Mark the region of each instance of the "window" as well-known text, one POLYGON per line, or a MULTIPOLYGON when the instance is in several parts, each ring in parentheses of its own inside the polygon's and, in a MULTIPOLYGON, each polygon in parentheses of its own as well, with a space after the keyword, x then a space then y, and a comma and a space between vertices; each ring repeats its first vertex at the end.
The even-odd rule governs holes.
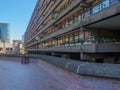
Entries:
POLYGON ((73 20, 72 19, 69 23, 70 25, 73 24, 73 20))
POLYGON ((71 34, 70 37, 70 44, 74 44, 74 35, 71 34))
POLYGON ((69 20, 67 19, 65 23, 66 28, 69 24, 69 20))
POLYGON ((69 43, 69 38, 68 40, 69 36, 66 36, 65 39, 65 45, 68 45, 69 43))
POLYGON ((94 14, 100 11, 101 9, 101 4, 97 5, 95 5, 92 9, 92 14, 94 14))
POLYGON ((84 14, 84 17, 86 17, 90 16, 90 10, 86 10, 84 14))
POLYGON ((74 16, 73 21, 73 22, 77 22, 78 20, 78 16, 74 16))
POLYGON ((84 33, 82 32, 80 32, 79 37, 80 41, 82 38, 84 41, 84 33))
POLYGON ((102 3, 102 7, 103 9, 107 7, 109 7, 109 0, 104 0, 102 3))
POLYGON ((110 2, 110 4, 113 4, 119 1, 117 0, 109 0, 110 2))
POLYGON ((78 20, 80 21, 82 19, 82 15, 80 14, 79 13, 78 20))
POLYGON ((58 46, 60 46, 62 42, 62 39, 60 37, 58 40, 58 46))

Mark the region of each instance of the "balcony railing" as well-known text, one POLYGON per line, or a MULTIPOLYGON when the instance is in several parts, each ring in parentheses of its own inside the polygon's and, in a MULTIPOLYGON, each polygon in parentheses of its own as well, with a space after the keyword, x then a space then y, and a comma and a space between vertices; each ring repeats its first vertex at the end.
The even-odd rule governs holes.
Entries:
POLYGON ((57 0, 54 5, 54 6, 51 7, 51 8, 47 13, 43 19, 42 20, 41 19, 39 23, 41 24, 50 14, 56 7, 61 1, 62 0, 57 0))
POLYGON ((96 45, 96 52, 120 52, 120 44, 108 43, 104 43, 106 44, 100 44, 96 45))
POLYGON ((79 27, 80 22, 76 22, 78 23, 75 23, 71 25, 57 31, 48 35, 49 36, 42 37, 44 38, 40 40, 42 41, 47 40, 47 39, 52 38, 65 33, 73 30, 79 27))
MULTIPOLYGON (((66 27, 62 29, 60 29, 57 31, 50 34, 44 36, 39 42, 46 40, 50 38, 52 38, 65 33, 73 30, 77 28, 79 28, 79 26, 80 22, 76 22, 78 23, 73 23, 73 24, 66 27)), ((33 43, 26 46, 30 46, 36 44, 38 42, 35 42, 33 43)))
MULTIPOLYGON (((55 47, 43 48, 44 47, 39 48, 39 51, 47 51, 52 52, 50 51, 55 52, 76 52, 80 53, 78 52, 87 53, 103 53, 110 52, 108 53, 115 52, 120 52, 120 44, 106 43, 108 44, 90 44, 75 46, 67 46, 69 47, 66 46, 62 47, 64 46, 59 47, 55 47)), ((36 51, 36 49, 28 49, 28 51, 36 51)))
MULTIPOLYGON (((119 10, 120 6, 120 1, 118 0, 119 1, 115 0, 118 2, 114 2, 117 4, 112 4, 105 8, 100 10, 95 13, 92 13, 91 9, 90 11, 90 15, 88 17, 84 17, 81 22, 81 25, 79 26, 84 26, 91 23, 101 20, 110 16, 114 15, 118 13, 120 13, 120 8, 119 10)), ((100 2, 98 5, 101 4, 100 2)))

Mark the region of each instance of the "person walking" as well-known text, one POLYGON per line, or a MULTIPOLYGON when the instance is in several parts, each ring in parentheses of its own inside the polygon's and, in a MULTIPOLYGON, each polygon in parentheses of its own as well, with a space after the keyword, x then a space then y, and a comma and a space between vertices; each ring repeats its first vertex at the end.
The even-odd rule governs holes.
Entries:
POLYGON ((29 56, 26 56, 25 54, 25 59, 24 63, 26 64, 29 63, 29 56))
POLYGON ((24 63, 24 56, 22 54, 21 59, 21 63, 24 63))
POLYGON ((29 56, 26 56, 26 63, 29 63, 29 56))

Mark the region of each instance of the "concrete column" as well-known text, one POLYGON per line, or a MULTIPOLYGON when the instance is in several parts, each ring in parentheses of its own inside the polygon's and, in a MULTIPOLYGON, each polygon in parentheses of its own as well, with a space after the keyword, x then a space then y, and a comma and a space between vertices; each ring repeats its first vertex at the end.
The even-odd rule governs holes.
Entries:
POLYGON ((80 53, 80 60, 84 59, 83 58, 83 53, 80 53))
POLYGON ((80 53, 80 60, 93 60, 91 59, 95 57, 94 56, 90 54, 80 53))

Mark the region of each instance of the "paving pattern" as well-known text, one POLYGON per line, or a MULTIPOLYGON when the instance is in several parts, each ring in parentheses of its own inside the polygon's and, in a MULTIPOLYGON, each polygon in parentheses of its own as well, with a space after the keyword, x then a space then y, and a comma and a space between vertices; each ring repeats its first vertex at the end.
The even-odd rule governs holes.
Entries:
POLYGON ((21 65, 20 58, 6 58, 0 57, 0 90, 120 90, 120 79, 115 79, 99 77, 83 75, 78 75, 76 74, 60 68, 50 64, 42 61, 43 60, 31 59, 29 64, 22 64, 21 65))

